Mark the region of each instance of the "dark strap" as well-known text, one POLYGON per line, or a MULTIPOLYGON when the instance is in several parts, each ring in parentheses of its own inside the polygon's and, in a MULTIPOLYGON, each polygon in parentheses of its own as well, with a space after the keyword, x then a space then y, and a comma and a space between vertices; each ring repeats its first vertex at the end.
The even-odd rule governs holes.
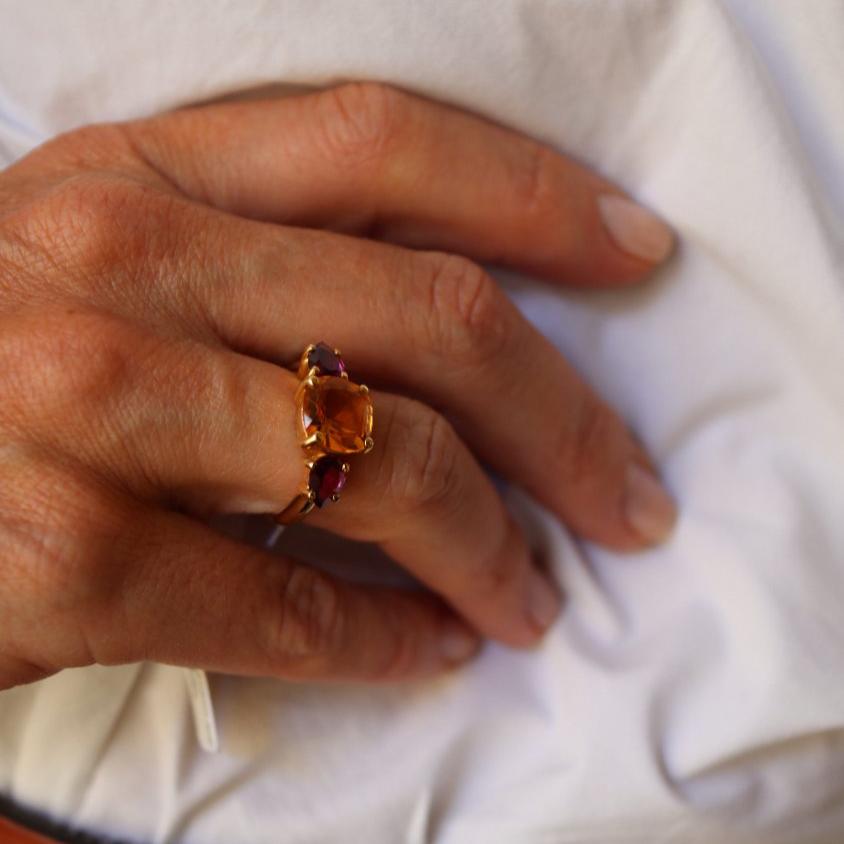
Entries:
POLYGON ((6 795, 0 794, 0 844, 128 844, 128 842, 102 836, 98 836, 85 831, 74 829, 67 824, 52 819, 42 813, 23 806, 13 801, 6 795))
POLYGON ((0 841, 4 844, 53 844, 57 839, 48 838, 25 827, 19 825, 5 818, 0 818, 0 841))

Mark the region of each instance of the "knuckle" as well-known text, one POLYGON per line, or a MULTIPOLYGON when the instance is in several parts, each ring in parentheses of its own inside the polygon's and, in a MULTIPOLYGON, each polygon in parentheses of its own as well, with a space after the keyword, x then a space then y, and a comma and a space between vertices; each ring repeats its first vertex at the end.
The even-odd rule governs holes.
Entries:
POLYGON ((403 120, 402 114, 407 106, 408 97, 396 89, 384 84, 373 82, 356 82, 342 85, 326 91, 321 98, 320 130, 329 152, 344 161, 350 159, 357 165, 381 158, 393 141, 403 120))
POLYGON ((72 267, 74 272, 89 272, 109 238, 111 220, 101 201, 106 191, 103 180, 78 173, 64 180, 19 209, 6 223, 5 230, 19 243, 25 244, 29 260, 37 259, 39 271, 48 271, 52 267, 72 267))
POLYGON ((150 389, 160 396, 190 395, 193 407, 202 409, 202 413, 215 420, 215 429, 219 436, 233 442, 243 442, 249 435, 253 409, 261 407, 261 385, 252 380, 230 355, 211 350, 194 341, 187 341, 176 349, 169 345, 163 347, 163 354, 156 355, 156 360, 147 362, 150 389))
POLYGON ((168 209, 174 204, 155 188, 108 173, 92 173, 80 172, 63 180, 18 209, 4 224, 6 231, 17 243, 25 245, 28 265, 37 270, 45 283, 51 280, 65 291, 69 287, 84 293, 112 282, 114 274, 125 267, 146 266, 161 240, 169 231, 168 209))
POLYGON ((22 606, 31 607, 43 617, 65 615, 81 619, 95 617, 117 591, 116 579, 119 575, 119 567, 114 566, 114 544, 120 531, 116 507, 110 497, 68 470, 36 463, 25 478, 18 481, 17 496, 24 501, 12 502, 4 507, 3 534, 5 549, 0 567, 4 588, 0 591, 16 595, 22 606))
POLYGON ((565 225, 566 218, 573 215, 576 220, 582 213, 577 204, 578 191, 566 184, 557 154, 550 148, 538 142, 526 140, 525 149, 511 181, 515 206, 525 226, 540 226, 546 229, 553 224, 556 231, 556 246, 551 243, 544 247, 538 246, 533 258, 538 262, 553 262, 560 255, 574 256, 582 252, 582 226, 572 224, 571 220, 565 225))
POLYGON ((346 616, 338 585, 328 576, 306 565, 296 565, 289 573, 283 584, 279 598, 280 611, 275 614, 276 619, 270 642, 272 659, 294 670, 298 667, 308 667, 315 662, 327 663, 345 637, 346 616))
POLYGON ((495 282, 480 266, 465 258, 456 255, 433 253, 429 258, 427 285, 429 342, 441 355, 446 356, 456 364, 475 365, 485 363, 504 350, 511 332, 509 304, 495 282))
POLYGON ((487 596, 491 598, 511 592, 520 575, 518 568, 509 558, 501 553, 492 558, 484 560, 478 563, 471 575, 469 581, 473 595, 477 598, 487 596))
POLYGON ((37 320, 23 320, 12 330, 5 332, 0 347, 0 394, 8 398, 10 406, 24 401, 30 420, 33 416, 32 402, 41 408, 68 409, 99 403, 124 381, 131 364, 132 344, 125 326, 119 319, 97 312, 72 310, 51 314, 39 314, 37 320))
POLYGON ((608 446, 619 433, 620 424, 612 412, 597 398, 585 397, 578 405, 578 409, 572 420, 572 426, 564 426, 557 449, 557 458, 561 463, 564 476, 569 486, 585 485, 599 481, 602 472, 607 464, 608 446))
POLYGON ((42 229, 41 242, 54 253, 72 258, 77 269, 88 271, 104 263, 103 259, 108 253, 119 231, 119 220, 130 199, 124 186, 109 177, 80 175, 71 178, 51 192, 38 210, 42 229))
POLYGON ((527 216, 534 217, 544 217, 555 208, 559 201, 560 192, 556 177, 555 154, 549 147, 534 141, 528 141, 523 165, 515 177, 515 194, 519 205, 527 216))
POLYGON ((390 485, 390 493, 399 506, 410 510, 429 509, 447 506, 459 493, 461 481, 458 466, 458 440, 455 431, 445 418, 421 404, 413 403, 413 411, 405 422, 406 429, 403 433, 403 446, 401 451, 405 460, 402 466, 394 465, 390 485))
POLYGON ((419 645, 398 620, 386 645, 382 659, 373 668, 370 679, 377 682, 394 680, 409 676, 419 661, 419 645))

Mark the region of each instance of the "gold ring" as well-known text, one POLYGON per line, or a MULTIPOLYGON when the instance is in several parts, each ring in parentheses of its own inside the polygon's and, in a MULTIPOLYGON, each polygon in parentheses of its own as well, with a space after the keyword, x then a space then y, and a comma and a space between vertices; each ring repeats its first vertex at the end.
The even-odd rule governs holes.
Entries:
POLYGON ((287 507, 275 516, 278 522, 285 525, 298 521, 315 507, 322 507, 327 500, 337 501, 346 481, 350 468, 343 458, 352 454, 370 452, 374 445, 372 434, 374 419, 372 397, 366 385, 353 383, 348 377, 345 364, 338 350, 320 342, 306 347, 298 363, 297 374, 301 380, 294 396, 296 430, 305 459, 306 476, 303 487, 287 507))

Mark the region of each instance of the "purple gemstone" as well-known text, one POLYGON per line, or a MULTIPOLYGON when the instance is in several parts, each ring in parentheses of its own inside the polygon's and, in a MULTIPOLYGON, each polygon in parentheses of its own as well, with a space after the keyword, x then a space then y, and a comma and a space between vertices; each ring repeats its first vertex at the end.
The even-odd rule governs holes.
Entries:
POLYGON ((342 463, 334 457, 323 457, 316 461, 310 472, 309 479, 309 487, 315 494, 315 502, 318 507, 322 507, 325 502, 331 499, 332 495, 339 493, 346 484, 346 475, 342 467, 342 463))
POLYGON ((314 366, 319 367, 322 374, 338 376, 346 370, 345 365, 341 357, 335 353, 333 349, 323 342, 319 342, 308 354, 307 361, 309 368, 314 366))

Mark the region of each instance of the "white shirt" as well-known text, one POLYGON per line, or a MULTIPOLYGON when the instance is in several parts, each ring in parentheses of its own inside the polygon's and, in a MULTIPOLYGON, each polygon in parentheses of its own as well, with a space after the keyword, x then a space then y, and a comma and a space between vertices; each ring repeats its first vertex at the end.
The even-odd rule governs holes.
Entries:
POLYGON ((676 535, 667 546, 629 558, 570 541, 562 525, 513 492, 509 501, 550 555, 568 598, 564 615, 539 652, 525 655, 491 644, 471 667, 440 681, 390 687, 319 686, 215 676, 210 680, 220 728, 221 753, 209 756, 195 744, 183 672, 157 665, 78 669, 0 695, 0 792, 98 832, 150 841, 310 844, 611 844, 615 842, 744 842, 834 844, 844 839, 844 205, 844 6, 832 0, 628 0, 507 0, 203 2, 0 0, 0 160, 8 162, 58 131, 95 120, 127 118, 268 83, 322 85, 349 78, 381 79, 489 116, 566 150, 611 177, 674 224, 682 241, 679 253, 648 288, 596 295, 564 292, 513 276, 501 277, 525 312, 641 433, 683 509, 676 535))

